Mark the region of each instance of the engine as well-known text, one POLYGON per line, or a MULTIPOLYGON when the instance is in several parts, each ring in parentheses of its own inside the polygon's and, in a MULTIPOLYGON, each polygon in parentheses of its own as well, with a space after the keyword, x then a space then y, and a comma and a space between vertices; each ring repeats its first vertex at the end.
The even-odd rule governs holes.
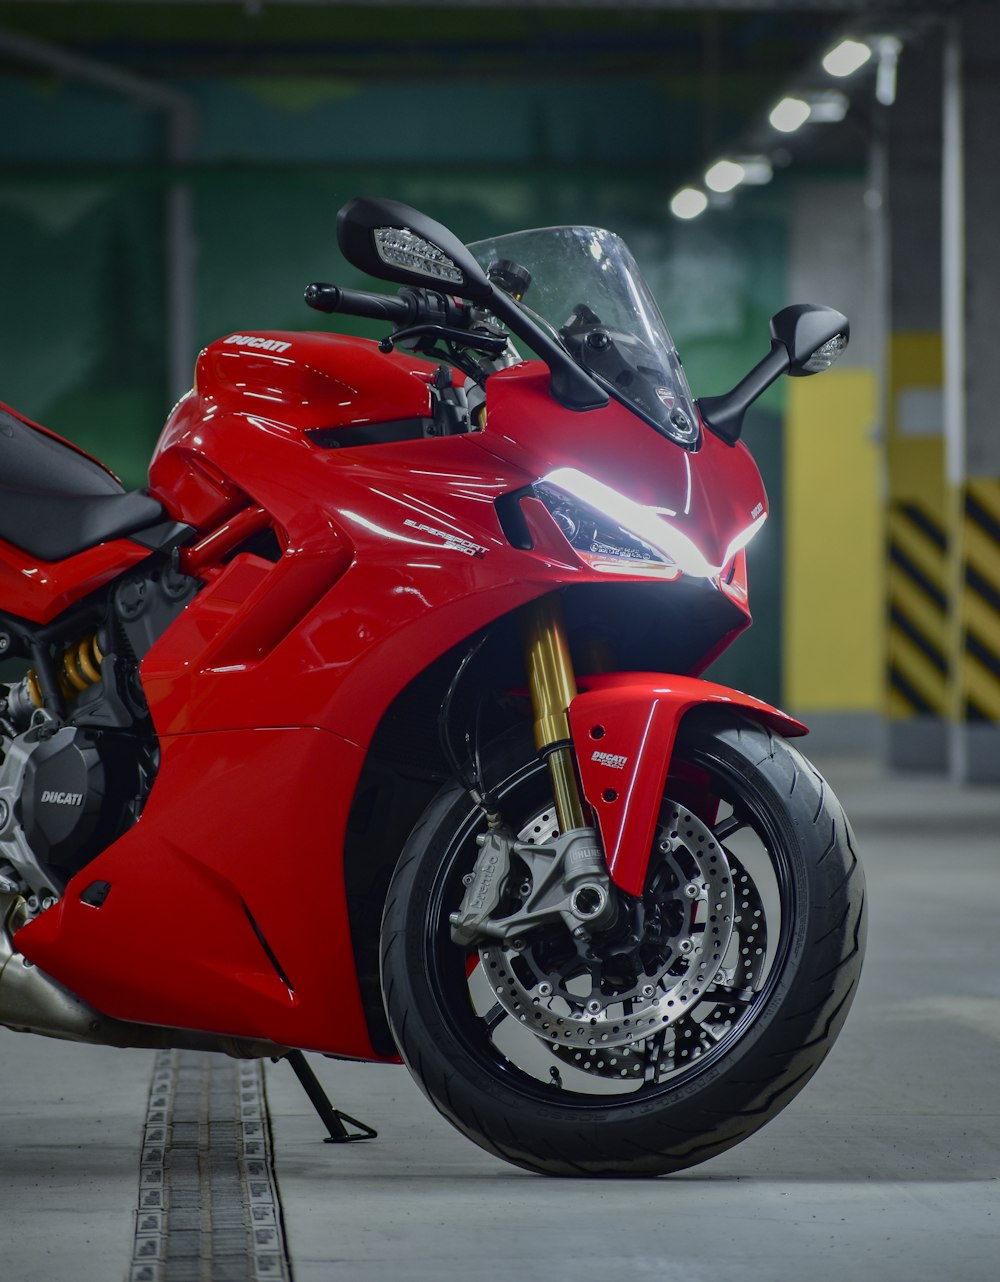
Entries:
POLYGON ((138 674, 141 657, 194 594, 197 583, 165 566, 125 575, 90 610, 98 625, 85 635, 40 649, 36 638, 20 636, 22 652, 29 644, 36 662, 16 683, 0 687, 0 888, 20 892, 35 913, 60 896, 70 878, 137 821, 156 773, 158 750, 138 674), (45 681, 58 683, 58 710, 44 700, 45 681))

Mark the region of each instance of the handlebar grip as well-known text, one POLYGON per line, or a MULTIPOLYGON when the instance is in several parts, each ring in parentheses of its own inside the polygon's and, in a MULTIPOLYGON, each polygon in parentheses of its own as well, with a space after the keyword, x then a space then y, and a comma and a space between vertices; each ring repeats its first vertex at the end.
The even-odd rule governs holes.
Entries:
POLYGON ((316 310, 328 313, 338 312, 378 320, 383 320, 393 324, 405 323, 410 319, 411 305, 404 299, 392 296, 371 294, 360 291, 342 288, 329 283, 315 282, 306 287, 304 296, 306 304, 316 310))

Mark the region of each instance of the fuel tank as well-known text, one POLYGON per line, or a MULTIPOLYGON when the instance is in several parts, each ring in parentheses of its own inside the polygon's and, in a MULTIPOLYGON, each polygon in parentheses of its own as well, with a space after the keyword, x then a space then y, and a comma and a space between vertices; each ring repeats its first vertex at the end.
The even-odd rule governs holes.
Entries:
POLYGON ((194 389, 175 406, 159 439, 149 469, 150 490, 173 514, 201 528, 226 517, 247 501, 236 484, 211 464, 216 426, 225 422, 228 435, 234 417, 244 419, 247 429, 247 449, 252 449, 255 437, 261 431, 297 437, 310 430, 347 431, 378 423, 396 427, 402 435, 412 426, 414 433, 431 417, 433 364, 398 352, 382 353, 374 341, 320 332, 258 331, 230 334, 210 344, 198 357, 194 389))

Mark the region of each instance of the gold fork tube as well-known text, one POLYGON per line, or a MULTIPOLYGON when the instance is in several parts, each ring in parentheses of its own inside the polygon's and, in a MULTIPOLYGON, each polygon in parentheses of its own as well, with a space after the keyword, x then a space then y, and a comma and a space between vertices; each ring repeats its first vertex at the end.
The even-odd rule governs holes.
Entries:
POLYGON ((545 753, 553 787, 555 808, 561 831, 565 832, 588 826, 576 774, 567 709, 577 692, 571 656, 559 601, 552 596, 525 606, 522 616, 522 629, 533 710, 535 744, 539 751, 545 753))

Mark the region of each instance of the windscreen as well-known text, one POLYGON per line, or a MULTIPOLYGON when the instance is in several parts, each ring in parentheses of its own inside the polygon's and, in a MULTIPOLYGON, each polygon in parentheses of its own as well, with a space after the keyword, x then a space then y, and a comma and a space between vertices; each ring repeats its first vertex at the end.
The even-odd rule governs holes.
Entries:
POLYGON ((580 365, 616 397, 672 439, 690 448, 698 442, 698 421, 681 363, 663 318, 626 244, 614 233, 593 227, 565 226, 524 231, 473 243, 469 248, 497 285, 506 289, 551 330, 580 365))

